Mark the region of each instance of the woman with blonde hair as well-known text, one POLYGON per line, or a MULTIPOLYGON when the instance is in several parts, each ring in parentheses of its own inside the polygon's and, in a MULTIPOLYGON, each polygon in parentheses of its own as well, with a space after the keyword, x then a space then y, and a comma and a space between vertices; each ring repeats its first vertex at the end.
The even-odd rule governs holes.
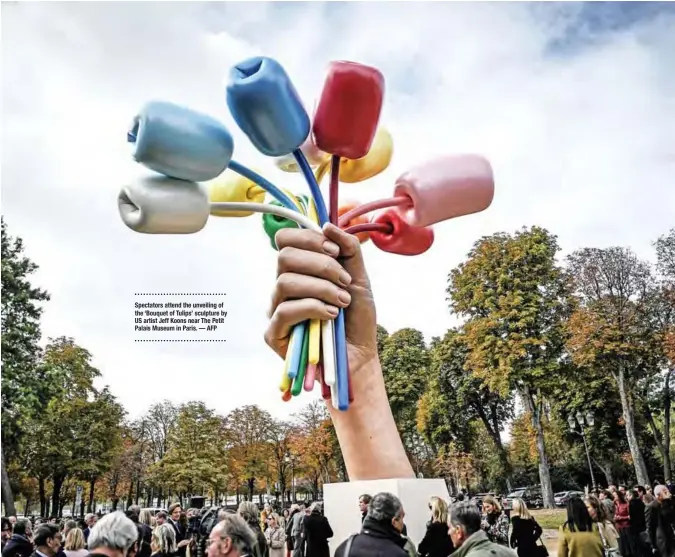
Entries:
POLYGON ((483 498, 482 505, 483 514, 481 522, 481 527, 486 533, 490 541, 499 545, 508 546, 509 542, 509 519, 503 511, 501 506, 495 497, 489 495, 483 498))
POLYGON ((152 515, 150 510, 148 509, 142 509, 139 514, 138 521, 141 524, 148 525, 146 526, 152 527, 152 515))
POLYGON ((431 518, 427 525, 427 529, 424 537, 418 547, 418 552, 421 557, 446 557, 454 551, 454 547, 448 533, 448 505, 444 500, 435 496, 429 500, 429 509, 431 513, 431 518))
POLYGON ((285 533, 283 528, 281 528, 279 514, 272 512, 266 517, 267 523, 267 528, 264 533, 269 549, 269 557, 285 557, 285 533))
POLYGON ((157 557, 170 557, 176 554, 177 551, 176 536, 174 528, 170 525, 165 523, 155 528, 152 533, 151 540, 151 546, 152 556, 157 557))
POLYGON ((543 530, 529 512, 525 503, 520 497, 513 500, 512 516, 511 521, 512 527, 512 531, 510 539, 510 544, 513 549, 517 548, 518 557, 529 557, 537 554, 537 540, 539 540, 543 530))
POLYGON ((85 543, 83 531, 79 528, 75 527, 68 530, 65 543, 64 550, 66 557, 85 557, 90 553, 85 547, 85 543))

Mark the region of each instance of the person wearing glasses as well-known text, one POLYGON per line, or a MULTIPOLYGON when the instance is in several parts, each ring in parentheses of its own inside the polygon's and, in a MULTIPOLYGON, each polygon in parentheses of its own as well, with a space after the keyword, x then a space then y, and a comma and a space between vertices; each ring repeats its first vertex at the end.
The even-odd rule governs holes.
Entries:
POLYGON ((217 524, 212 530, 207 542, 207 557, 257 557, 251 548, 257 547, 257 537, 245 520, 240 516, 232 514, 230 515, 225 515, 222 521, 217 524))

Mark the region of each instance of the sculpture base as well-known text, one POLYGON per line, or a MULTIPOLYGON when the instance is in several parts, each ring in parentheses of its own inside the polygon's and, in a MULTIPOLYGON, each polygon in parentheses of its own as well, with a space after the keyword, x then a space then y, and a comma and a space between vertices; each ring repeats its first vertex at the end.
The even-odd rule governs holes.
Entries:
POLYGON ((330 542, 331 556, 340 544, 352 534, 360 532, 361 526, 361 515, 358 504, 359 498, 362 494, 374 495, 380 492, 390 492, 398 497, 403 505, 408 536, 417 547, 426 532, 426 523, 431 518, 428 506, 430 497, 437 496, 449 503, 449 493, 444 479, 396 479, 361 481, 327 484, 323 485, 324 503, 324 513, 331 525, 334 535, 330 542))

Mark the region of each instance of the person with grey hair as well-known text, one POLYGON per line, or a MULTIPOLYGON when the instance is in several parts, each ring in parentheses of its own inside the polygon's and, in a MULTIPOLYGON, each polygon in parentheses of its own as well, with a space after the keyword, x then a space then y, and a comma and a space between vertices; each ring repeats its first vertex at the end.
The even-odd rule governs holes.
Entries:
POLYGON ((83 531, 84 539, 87 544, 91 530, 96 523, 98 519, 97 515, 93 514, 94 513, 90 513, 85 515, 84 519, 86 527, 83 531))
POLYGON ((257 540, 255 546, 250 547, 249 550, 254 557, 269 557, 269 550, 266 539, 260 525, 260 513, 256 504, 249 501, 242 501, 239 506, 237 513, 248 525, 253 532, 257 540))
POLYGON ((330 553, 329 550, 328 539, 333 536, 333 531, 327 519, 323 514, 322 503, 316 502, 311 505, 309 514, 304 518, 303 538, 306 544, 305 551, 305 557, 329 557, 330 553))
POLYGON ((390 493, 383 492, 375 495, 368 505, 368 512, 363 522, 361 532, 348 538, 336 550, 335 557, 370 557, 379 555, 389 557, 409 557, 405 549, 406 541, 402 534, 405 513, 401 502, 398 497, 390 493))
POLYGON ((486 533, 481 527, 481 514, 476 505, 468 502, 459 502, 451 506, 448 521, 448 533, 456 549, 452 556, 457 557, 518 557, 514 551, 504 546, 491 542, 486 533))
POLYGON ((207 557, 258 557, 252 548, 257 547, 257 536, 244 518, 240 515, 228 514, 213 529, 210 534, 207 543, 207 557))
POLYGON ((675 507, 669 490, 666 485, 657 485, 654 489, 654 500, 647 505, 645 509, 645 518, 649 540, 651 544, 654 555, 658 555, 661 557, 675 557, 675 507))
POLYGON ((135 547, 139 534, 137 527, 123 512, 118 511, 106 515, 97 522, 91 530, 88 542, 88 548, 90 552, 90 557, 126 557, 131 548, 135 547))

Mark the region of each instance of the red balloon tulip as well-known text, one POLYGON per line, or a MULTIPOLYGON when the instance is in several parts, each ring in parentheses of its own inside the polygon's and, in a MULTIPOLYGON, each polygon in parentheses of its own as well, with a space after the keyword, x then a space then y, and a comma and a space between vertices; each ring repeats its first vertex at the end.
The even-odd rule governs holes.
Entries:
POLYGON ((367 155, 371 147, 378 126, 384 95, 384 77, 377 69, 352 62, 340 61, 331 63, 321 96, 317 105, 313 125, 313 132, 317 148, 327 153, 349 159, 360 159, 367 155))
POLYGON ((375 216, 372 222, 377 223, 381 223, 389 225, 392 229, 391 233, 377 232, 370 232, 370 236, 373 243, 380 249, 384 251, 401 255, 406 255, 410 256, 424 253, 432 246, 434 239, 434 233, 432 228, 428 227, 414 227, 409 225, 396 208, 391 208, 375 216))

